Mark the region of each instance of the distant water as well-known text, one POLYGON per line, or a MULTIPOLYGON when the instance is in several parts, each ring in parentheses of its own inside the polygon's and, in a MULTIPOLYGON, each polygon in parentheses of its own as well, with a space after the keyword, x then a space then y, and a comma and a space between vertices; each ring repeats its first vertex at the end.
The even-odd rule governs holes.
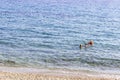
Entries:
POLYGON ((102 69, 120 69, 120 6, 119 1, 109 0, 55 0, 1 0, 0 3, 0 66, 15 66, 34 67, 38 68, 42 67, 51 68, 59 68, 76 69, 78 70, 82 68, 86 68, 91 69, 91 68, 102 69), (79 49, 79 45, 82 44, 92 39, 95 43, 93 47, 90 47, 86 49, 79 49))

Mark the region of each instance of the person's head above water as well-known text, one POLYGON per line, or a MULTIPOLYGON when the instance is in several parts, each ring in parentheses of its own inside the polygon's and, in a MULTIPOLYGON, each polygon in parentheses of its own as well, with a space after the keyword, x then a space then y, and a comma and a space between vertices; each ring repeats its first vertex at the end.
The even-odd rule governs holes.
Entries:
POLYGON ((87 45, 91 45, 91 47, 94 43, 91 39, 87 44, 87 45))

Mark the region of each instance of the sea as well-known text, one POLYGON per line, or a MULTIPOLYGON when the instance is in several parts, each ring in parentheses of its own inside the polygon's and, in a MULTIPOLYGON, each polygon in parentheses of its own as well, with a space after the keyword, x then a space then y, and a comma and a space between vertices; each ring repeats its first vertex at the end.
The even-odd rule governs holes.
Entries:
POLYGON ((21 67, 43 68, 62 69, 78 70, 82 69, 95 70, 115 70, 119 71, 120 69, 120 1, 118 0, 0 0, 0 66, 21 67), (90 40, 94 41, 94 45, 86 48, 84 46, 81 50, 79 47, 80 44, 84 44, 90 41, 90 40))

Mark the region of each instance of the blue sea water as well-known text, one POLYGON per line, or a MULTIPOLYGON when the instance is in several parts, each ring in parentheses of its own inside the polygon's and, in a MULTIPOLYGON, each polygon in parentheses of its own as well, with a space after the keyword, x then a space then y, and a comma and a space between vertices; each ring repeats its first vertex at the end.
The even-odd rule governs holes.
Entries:
POLYGON ((120 13, 120 1, 118 0, 73 0, 19 0, 0 0, 0 66, 14 66, 33 67, 40 68, 38 67, 55 68, 59 68, 76 69, 78 70, 82 68, 86 68, 91 69, 91 68, 106 69, 120 69, 120 13), (78 45, 86 43, 90 40, 94 40, 94 45, 95 46, 84 49, 80 49, 78 45))

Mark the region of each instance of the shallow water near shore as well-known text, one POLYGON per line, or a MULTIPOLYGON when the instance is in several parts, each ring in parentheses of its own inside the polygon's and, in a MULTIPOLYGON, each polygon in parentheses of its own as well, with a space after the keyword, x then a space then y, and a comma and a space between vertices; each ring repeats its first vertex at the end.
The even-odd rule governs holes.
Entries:
POLYGON ((120 10, 119 1, 98 0, 86 0, 88 1, 80 0, 75 0, 74 2, 71 0, 64 0, 59 1, 55 0, 50 1, 48 0, 40 1, 42 0, 30 0, 26 1, 22 0, 21 1, 17 0, 11 0, 13 1, 6 0, 2 0, 4 1, 0 1, 0 57, 0 65, 3 66, 11 66, 15 67, 17 66, 26 67, 43 68, 41 67, 48 68, 56 68, 69 69, 78 70, 82 68, 88 69, 111 70, 116 70, 116 71, 120 69, 120 25, 120 10), (94 40, 94 46, 84 49, 79 49, 79 45, 82 44, 86 43, 90 40, 94 40))

